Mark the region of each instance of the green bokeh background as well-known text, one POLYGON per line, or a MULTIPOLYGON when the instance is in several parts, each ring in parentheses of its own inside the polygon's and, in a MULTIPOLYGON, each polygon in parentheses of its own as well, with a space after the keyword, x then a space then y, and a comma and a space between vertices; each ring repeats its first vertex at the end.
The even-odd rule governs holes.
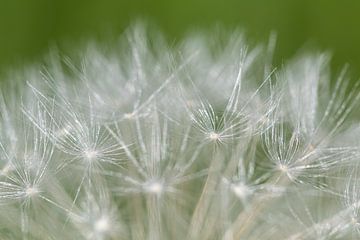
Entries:
POLYGON ((0 72, 10 68, 17 67, 32 61, 38 61, 52 46, 65 43, 71 46, 79 46, 87 39, 92 38, 102 41, 119 35, 129 24, 139 17, 150 21, 159 27, 171 41, 175 41, 183 36, 186 32, 198 29, 212 29, 216 23, 229 29, 240 27, 245 30, 249 39, 259 42, 265 42, 273 29, 278 35, 278 40, 275 59, 278 64, 284 61, 298 51, 301 47, 308 46, 323 50, 330 50, 333 54, 333 71, 338 71, 344 63, 350 63, 352 75, 360 76, 360 1, 352 0, 333 1, 329 0, 185 0, 141 0, 105 0, 99 1, 89 0, 85 1, 79 0, 0 0, 0 72))

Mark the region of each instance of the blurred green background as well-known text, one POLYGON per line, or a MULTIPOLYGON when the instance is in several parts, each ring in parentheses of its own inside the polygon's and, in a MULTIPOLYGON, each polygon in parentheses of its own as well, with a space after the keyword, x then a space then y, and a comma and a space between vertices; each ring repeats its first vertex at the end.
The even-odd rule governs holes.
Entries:
POLYGON ((275 59, 278 64, 289 58, 300 48, 306 45, 322 50, 330 50, 333 54, 333 66, 336 72, 345 63, 351 63, 352 75, 360 76, 360 1, 352 0, 333 1, 329 0, 185 0, 141 0, 105 0, 99 1, 89 0, 85 1, 79 0, 0 0, 0 71, 39 59, 48 51, 51 46, 61 43, 66 43, 73 46, 79 46, 85 39, 94 38, 101 41, 118 35, 135 19, 140 18, 149 20, 160 28, 168 37, 172 41, 179 39, 189 30, 204 29, 212 29, 215 24, 221 24, 227 28, 240 27, 245 30, 249 38, 258 42, 266 42, 272 29, 278 33, 278 40, 275 59))

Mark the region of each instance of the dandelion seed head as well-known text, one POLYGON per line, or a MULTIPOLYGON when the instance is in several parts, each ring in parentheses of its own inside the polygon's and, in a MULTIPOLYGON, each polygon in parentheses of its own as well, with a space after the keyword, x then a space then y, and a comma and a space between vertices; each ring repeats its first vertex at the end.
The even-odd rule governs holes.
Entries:
POLYGON ((110 227, 111 227, 109 221, 108 217, 106 216, 102 216, 95 222, 94 227, 95 231, 99 233, 104 233, 108 231, 109 231, 110 227))
POLYGON ((279 164, 278 167, 279 171, 280 171, 287 174, 289 170, 288 166, 284 164, 279 164))
POLYGON ((124 118, 130 120, 135 118, 135 113, 133 112, 129 112, 131 113, 126 113, 124 114, 124 118))
POLYGON ((91 161, 96 160, 99 156, 99 152, 96 150, 92 149, 89 149, 85 150, 83 154, 84 154, 84 158, 88 161, 91 161))
POLYGON ((25 196, 29 198, 33 197, 39 193, 41 191, 35 186, 27 186, 25 190, 25 196))
POLYGON ((145 29, 137 27, 125 34, 121 52, 113 51, 109 54, 92 47, 79 58, 53 57, 42 68, 30 67, 35 74, 25 74, 27 84, 19 87, 0 87, 0 218, 1 232, 20 232, 14 239, 129 239, 269 239, 339 239, 350 239, 347 234, 356 240, 360 235, 359 212, 360 199, 358 175, 359 167, 359 150, 347 146, 358 140, 350 127, 344 135, 343 130, 355 121, 348 121, 347 117, 360 99, 359 82, 353 90, 350 82, 346 82, 342 73, 334 87, 327 72, 329 64, 326 56, 305 55, 276 68, 271 61, 273 45, 250 48, 239 35, 235 34, 225 41, 222 37, 219 47, 205 35, 200 39, 192 37, 178 45, 169 45, 160 37, 148 40, 145 29), (343 174, 343 169, 350 170, 351 174, 343 174), (324 91, 333 88, 335 93, 324 91), (339 207, 339 198, 344 204, 339 207))
POLYGON ((151 181, 145 184, 144 187, 145 191, 149 193, 159 195, 164 191, 164 187, 163 182, 162 182, 158 180, 154 181, 151 181))
POLYGON ((208 135, 209 139, 214 141, 218 141, 220 138, 220 134, 219 134, 215 132, 210 132, 208 135))
POLYGON ((243 183, 234 183, 232 184, 231 185, 231 189, 234 194, 238 197, 242 199, 244 199, 248 197, 248 196, 252 194, 252 190, 247 186, 243 183))

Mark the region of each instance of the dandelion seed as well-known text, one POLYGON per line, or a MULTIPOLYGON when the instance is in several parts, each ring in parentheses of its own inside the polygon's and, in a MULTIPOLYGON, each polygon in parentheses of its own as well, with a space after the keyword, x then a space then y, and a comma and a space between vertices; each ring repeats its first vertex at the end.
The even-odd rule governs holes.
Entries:
POLYGON ((233 184, 231 185, 231 189, 235 194, 237 196, 242 199, 248 198, 246 197, 252 193, 252 192, 247 186, 241 183, 237 184, 233 184))
POLYGON ((124 113, 124 118, 127 119, 132 119, 136 116, 135 115, 134 113, 126 113, 125 115, 124 113))
POLYGON ((150 182, 145 184, 144 187, 145 191, 151 193, 153 193, 158 195, 162 193, 164 186, 163 188, 163 183, 162 183, 158 181, 152 181, 150 182))
POLYGON ((91 161, 97 158, 99 153, 95 150, 89 149, 85 151, 84 154, 85 159, 88 159, 86 160, 91 161))
POLYGON ((108 220, 106 216, 103 216, 95 222, 95 226, 94 227, 96 232, 101 233, 107 232, 110 228, 110 226, 108 220))
POLYGON ((30 198, 38 194, 39 193, 39 189, 36 188, 38 187, 32 186, 28 186, 25 191, 26 198, 27 197, 29 197, 30 198))
POLYGON ((282 164, 280 164, 279 167, 278 167, 281 172, 287 173, 289 169, 288 168, 286 165, 282 164))
POLYGON ((220 135, 214 132, 212 132, 209 134, 209 138, 212 140, 216 141, 220 139, 220 135))

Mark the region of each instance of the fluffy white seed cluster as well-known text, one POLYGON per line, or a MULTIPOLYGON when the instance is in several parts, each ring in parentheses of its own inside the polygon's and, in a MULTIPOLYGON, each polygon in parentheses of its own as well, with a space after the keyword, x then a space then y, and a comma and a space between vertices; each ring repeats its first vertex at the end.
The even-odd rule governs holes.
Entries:
POLYGON ((301 54, 277 69, 271 65, 274 43, 273 36, 267 46, 248 47, 241 34, 235 33, 225 39, 218 35, 194 35, 175 46, 167 44, 160 34, 148 34, 145 27, 135 26, 122 37, 118 47, 106 51, 90 45, 79 57, 72 60, 52 52, 43 66, 33 66, 20 73, 10 74, 10 80, 2 84, 0 99, 0 239, 132 239, 136 240, 185 239, 200 240, 345 239, 360 239, 360 130, 357 108, 360 92, 357 84, 350 84, 345 69, 331 79, 328 54, 301 54))

